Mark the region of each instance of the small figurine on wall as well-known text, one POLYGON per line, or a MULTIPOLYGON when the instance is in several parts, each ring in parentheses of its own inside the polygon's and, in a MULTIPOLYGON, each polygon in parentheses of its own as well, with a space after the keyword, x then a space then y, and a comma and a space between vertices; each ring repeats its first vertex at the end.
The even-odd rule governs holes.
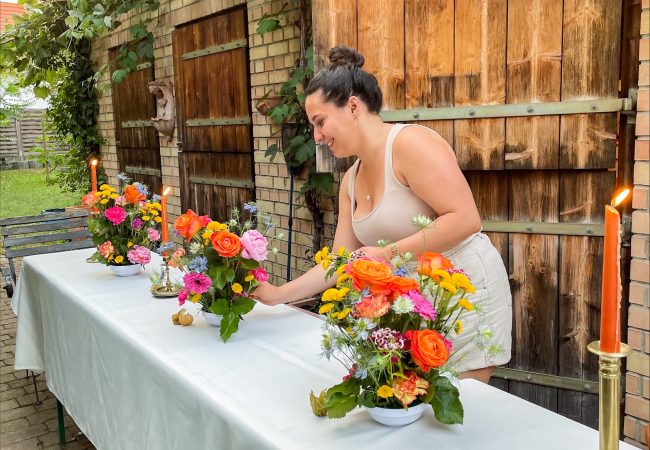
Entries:
POLYGON ((175 104, 173 92, 173 83, 166 81, 150 81, 148 84, 148 89, 156 98, 156 117, 151 118, 153 125, 157 131, 168 137, 168 143, 171 143, 175 125, 175 104))

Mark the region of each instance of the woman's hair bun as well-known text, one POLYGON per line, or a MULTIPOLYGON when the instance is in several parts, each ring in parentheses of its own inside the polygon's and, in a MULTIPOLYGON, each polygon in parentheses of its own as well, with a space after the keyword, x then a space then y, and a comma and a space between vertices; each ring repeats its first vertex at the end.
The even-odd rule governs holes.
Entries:
POLYGON ((329 59, 332 65, 332 66, 336 66, 349 64, 355 67, 360 68, 364 65, 365 59, 363 55, 356 50, 352 48, 343 46, 338 46, 331 49, 329 53, 329 59))

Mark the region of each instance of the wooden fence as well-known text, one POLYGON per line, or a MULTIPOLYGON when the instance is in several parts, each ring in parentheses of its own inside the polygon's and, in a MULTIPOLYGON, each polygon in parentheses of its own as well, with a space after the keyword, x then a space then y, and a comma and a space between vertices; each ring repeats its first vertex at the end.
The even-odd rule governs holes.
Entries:
POLYGON ((17 118, 10 119, 10 124, 6 126, 0 126, 0 163, 3 165, 10 164, 15 161, 27 161, 29 157, 33 154, 33 147, 43 147, 43 140, 47 140, 47 144, 50 149, 57 152, 64 152, 66 147, 59 142, 50 134, 45 131, 43 126, 44 114, 44 110, 39 110, 33 109, 27 110, 17 118))

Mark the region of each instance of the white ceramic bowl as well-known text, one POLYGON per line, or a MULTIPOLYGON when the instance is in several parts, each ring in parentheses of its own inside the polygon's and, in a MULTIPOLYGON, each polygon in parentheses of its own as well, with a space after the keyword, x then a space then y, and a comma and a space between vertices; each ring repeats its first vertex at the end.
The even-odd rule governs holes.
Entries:
POLYGON ((110 265, 109 267, 112 272, 116 275, 122 277, 130 276, 138 274, 142 270, 142 266, 139 264, 134 264, 132 265, 128 265, 118 266, 110 265))
POLYGON ((403 426, 414 422, 420 418, 424 412, 426 407, 431 407, 429 404, 422 403, 415 406, 405 409, 371 408, 367 408, 370 415, 375 421, 388 426, 403 426))

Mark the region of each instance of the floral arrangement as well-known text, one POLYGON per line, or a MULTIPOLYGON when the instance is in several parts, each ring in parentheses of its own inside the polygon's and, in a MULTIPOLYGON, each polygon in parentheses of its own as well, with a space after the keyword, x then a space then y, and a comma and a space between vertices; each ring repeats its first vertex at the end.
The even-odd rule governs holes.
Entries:
MULTIPOLYGON (((268 214, 260 213, 254 203, 246 203, 243 208, 250 217, 242 223, 238 208, 232 208, 230 219, 223 224, 206 216, 200 216, 190 209, 175 221, 174 230, 184 242, 171 254, 170 265, 179 268, 184 272, 183 287, 177 297, 181 306, 188 300, 194 303, 200 303, 202 311, 222 316, 220 327, 220 335, 225 343, 238 329, 238 325, 243 315, 251 311, 256 303, 251 293, 255 287, 269 279, 269 275, 260 264, 267 259, 270 241, 274 239, 271 235, 275 227, 268 214)), ((274 247, 271 251, 278 252, 274 247)))
MULTIPOLYGON (((466 273, 440 254, 427 252, 418 257, 417 274, 410 274, 407 263, 412 255, 396 256, 391 262, 367 258, 354 259, 342 248, 333 256, 327 247, 316 254, 316 261, 328 269, 328 276, 337 275, 336 287, 326 290, 322 295, 319 312, 325 319, 322 341, 323 355, 328 359, 335 358, 349 370, 342 382, 322 392, 319 397, 311 394, 312 407, 317 415, 326 415, 330 418, 341 418, 358 406, 400 409, 423 403, 430 404, 438 421, 447 424, 463 423, 463 410, 457 387, 453 383, 458 373, 453 367, 463 358, 461 348, 455 349, 449 339, 451 333, 462 334, 462 316, 475 308, 469 297, 476 291, 466 273)), ((484 328, 480 331, 484 337, 480 348, 488 350, 489 329, 484 328)))
POLYGON ((139 264, 144 265, 149 263, 151 258, 150 249, 158 244, 161 238, 159 228, 162 221, 160 214, 162 207, 155 197, 152 201, 147 198, 149 193, 145 185, 136 183, 126 185, 120 193, 108 184, 101 185, 98 191, 86 194, 82 200, 83 204, 90 208, 92 212, 88 219, 88 228, 97 247, 97 251, 90 259, 109 265, 119 266, 124 265, 139 264))

